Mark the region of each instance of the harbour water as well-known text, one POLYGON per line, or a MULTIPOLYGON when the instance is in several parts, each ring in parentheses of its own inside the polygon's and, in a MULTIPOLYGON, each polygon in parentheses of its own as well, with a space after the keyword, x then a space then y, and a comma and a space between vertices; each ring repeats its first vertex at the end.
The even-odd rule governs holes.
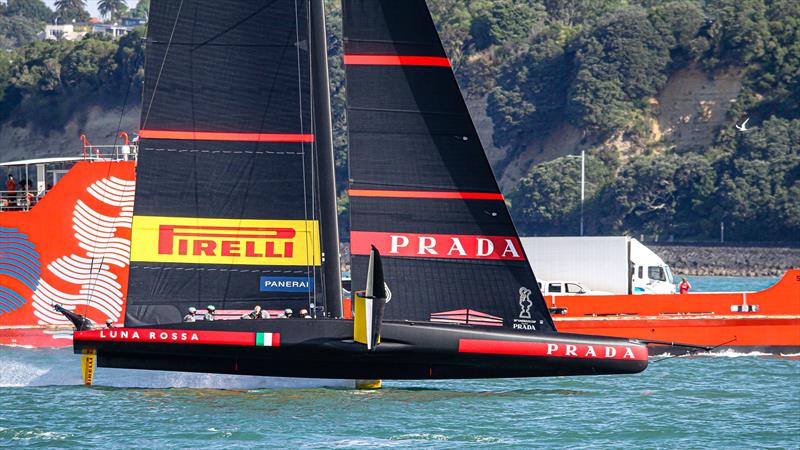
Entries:
MULTIPOLYGON (((585 377, 504 380, 390 381, 379 391, 354 391, 346 383, 98 369, 96 388, 81 387, 78 360, 69 350, 41 350, 0 347, 0 446, 82 448, 375 448, 380 447, 471 448, 475 447, 534 448, 800 448, 800 360, 797 355, 726 354, 665 359, 653 358, 647 372, 631 376, 585 377)), ((708 290, 721 291, 730 280, 689 279, 696 287, 708 284, 708 290)), ((743 282, 747 290, 762 289, 769 280, 753 279, 743 282)))

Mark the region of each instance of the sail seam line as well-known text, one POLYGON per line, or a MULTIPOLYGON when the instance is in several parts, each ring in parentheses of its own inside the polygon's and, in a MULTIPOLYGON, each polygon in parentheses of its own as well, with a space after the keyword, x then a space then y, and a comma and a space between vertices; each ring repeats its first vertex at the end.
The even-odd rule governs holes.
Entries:
POLYGON ((278 155, 303 155, 303 152, 273 151, 236 151, 214 150, 204 150, 184 149, 162 148, 149 148, 143 150, 146 151, 173 152, 174 153, 195 153, 226 154, 244 154, 259 155, 263 154, 278 155))

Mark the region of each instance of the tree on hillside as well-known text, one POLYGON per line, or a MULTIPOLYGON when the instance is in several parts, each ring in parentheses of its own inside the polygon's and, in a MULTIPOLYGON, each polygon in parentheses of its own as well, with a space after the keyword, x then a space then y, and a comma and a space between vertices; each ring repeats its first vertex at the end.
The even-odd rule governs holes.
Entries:
POLYGON ((614 182, 608 185, 601 196, 600 203, 606 213, 600 218, 604 223, 604 229, 611 233, 644 234, 650 239, 667 239, 671 237, 709 237, 715 221, 712 216, 713 194, 716 181, 716 173, 710 162, 701 155, 661 155, 636 158, 622 168, 614 182))
POLYGON ((9 0, 5 11, 5 15, 10 16, 21 16, 38 21, 45 22, 49 21, 52 14, 52 11, 40 0, 9 0))
POLYGON ((86 0, 56 0, 54 4, 56 8, 55 15, 59 23, 66 23, 74 21, 84 21, 89 20, 90 16, 86 9, 86 0))
POLYGON ((778 118, 771 118, 750 131, 739 136, 735 151, 724 163, 724 172, 719 191, 720 210, 733 238, 739 240, 767 240, 800 241, 800 201, 800 120, 789 120, 778 118))
MULTIPOLYGON (((9 50, 13 49, 32 42, 37 39, 37 34, 40 30, 40 23, 34 20, 21 16, 14 16, 8 17, 0 16, 0 49, 9 50)), ((7 59, 5 56, 0 59, 7 59)))
POLYGON ((98 0, 97 4, 98 6, 98 10, 102 16, 111 19, 117 18, 121 13, 126 12, 128 8, 125 0, 98 0))
POLYGON ((93 34, 86 38, 78 41, 75 45, 60 61, 61 69, 60 75, 62 84, 69 88, 86 87, 96 91, 101 87, 111 87, 111 83, 115 81, 114 77, 117 67, 114 57, 119 45, 110 36, 99 34, 93 34))
POLYGON ((546 135, 551 128, 562 121, 569 81, 565 73, 569 73, 569 59, 562 46, 558 42, 554 29, 537 36, 526 51, 511 59, 501 68, 496 80, 496 86, 489 94, 487 105, 487 113, 495 124, 493 140, 500 147, 529 141, 533 137, 546 135))
POLYGON ((485 49, 492 45, 500 45, 529 36, 533 33, 534 24, 538 21, 543 20, 545 13, 543 6, 537 2, 530 0, 496 0, 489 2, 476 2, 479 6, 473 7, 475 11, 471 27, 472 40, 478 49, 485 49))
MULTIPOLYGON (((554 234, 567 235, 579 233, 580 214, 581 162, 579 158, 560 158, 534 167, 529 174, 521 179, 517 187, 509 197, 511 204, 511 212, 517 225, 524 235, 539 235, 554 234)), ((613 176, 613 167, 616 161, 604 161, 601 155, 586 155, 586 193, 587 204, 591 204, 594 198, 604 185, 608 184, 613 176)), ((587 214, 587 229, 595 228, 596 219, 590 219, 587 214)))
POLYGON ((129 11, 130 16, 134 18, 147 19, 149 15, 150 0, 139 0, 135 7, 129 11))
POLYGON ((575 59, 576 72, 567 109, 571 121, 574 125, 605 133, 624 127, 639 104, 645 97, 655 95, 667 80, 666 71, 670 60, 668 45, 647 18, 646 11, 640 8, 624 8, 608 16, 589 34, 580 39, 576 45, 577 51, 575 59))
POLYGON ((671 67, 675 69, 683 66, 692 61, 699 59, 710 48, 710 44, 703 30, 710 25, 703 11, 697 3, 691 0, 679 0, 656 4, 648 13, 648 17, 653 26, 670 50, 671 67))

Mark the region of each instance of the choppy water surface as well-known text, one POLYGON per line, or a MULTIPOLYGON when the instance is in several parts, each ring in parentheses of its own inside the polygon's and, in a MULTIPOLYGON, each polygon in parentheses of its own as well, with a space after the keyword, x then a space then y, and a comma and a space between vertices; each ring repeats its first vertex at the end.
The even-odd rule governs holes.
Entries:
POLYGON ((95 388, 81 387, 78 360, 69 350, 41 350, 0 347, 0 446, 18 447, 205 448, 362 448, 395 447, 455 448, 475 447, 548 448, 559 447, 582 448, 800 448, 800 360, 797 356, 781 357, 730 354, 654 360, 643 374, 624 376, 419 382, 386 382, 380 391, 354 391, 346 383, 98 369, 95 388))

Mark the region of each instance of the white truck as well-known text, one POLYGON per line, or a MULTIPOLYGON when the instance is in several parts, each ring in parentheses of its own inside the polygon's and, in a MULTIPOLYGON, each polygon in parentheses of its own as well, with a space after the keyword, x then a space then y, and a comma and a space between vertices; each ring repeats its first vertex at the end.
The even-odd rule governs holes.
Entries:
POLYGON ((670 268, 659 256, 635 239, 624 236, 605 236, 601 237, 523 237, 521 241, 536 277, 541 280, 575 280, 587 291, 604 291, 615 294, 662 294, 675 292, 675 286, 670 268))

